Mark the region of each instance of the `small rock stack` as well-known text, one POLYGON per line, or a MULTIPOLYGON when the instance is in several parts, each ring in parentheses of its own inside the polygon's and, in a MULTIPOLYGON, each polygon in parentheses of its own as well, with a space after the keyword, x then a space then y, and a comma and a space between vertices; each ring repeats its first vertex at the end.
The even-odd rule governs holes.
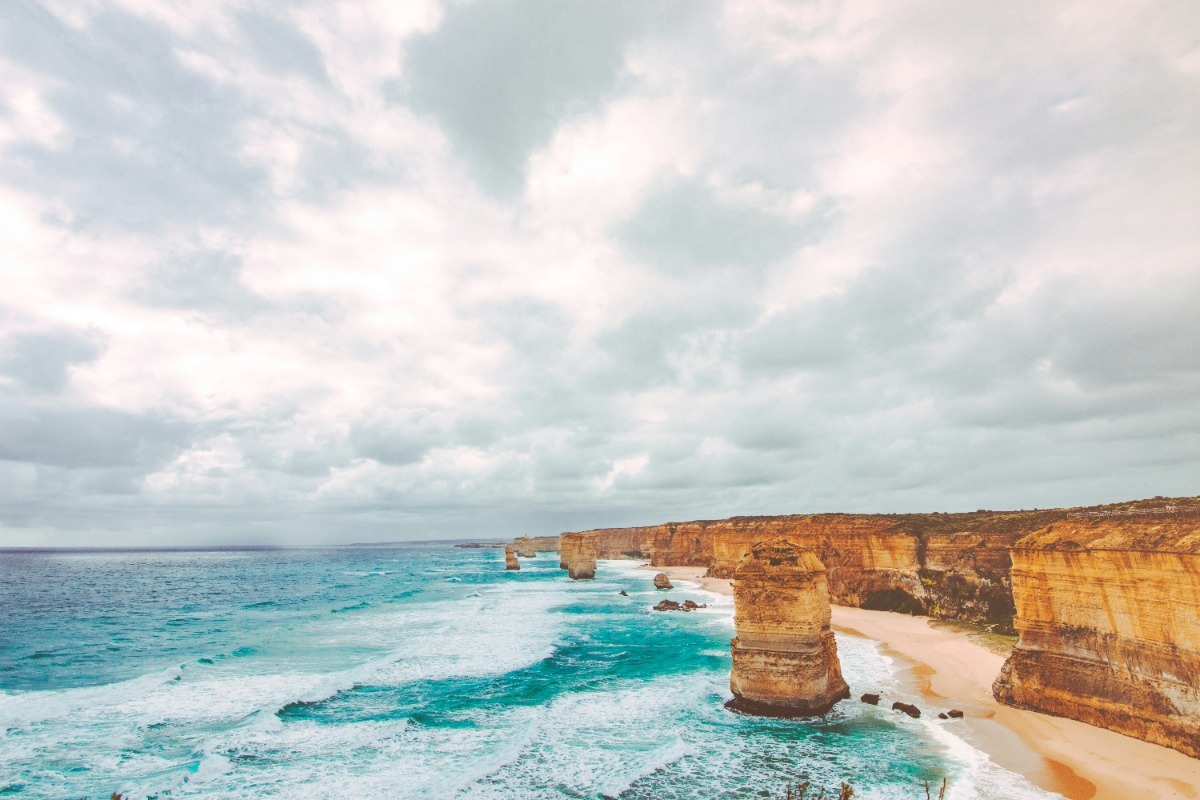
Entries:
POLYGON ((520 564, 512 546, 505 546, 505 558, 506 570, 520 570, 520 564))
POLYGON ((735 698, 726 705, 737 711, 770 716, 817 716, 825 713, 837 702, 850 696, 848 687, 842 676, 834 636, 830 628, 831 612, 825 567, 812 552, 804 550, 786 539, 755 543, 736 567, 734 585, 736 638, 731 641, 733 660, 730 686, 735 698))
POLYGON ((517 555, 522 558, 533 558, 537 556, 536 543, 527 535, 513 541, 513 545, 517 555))

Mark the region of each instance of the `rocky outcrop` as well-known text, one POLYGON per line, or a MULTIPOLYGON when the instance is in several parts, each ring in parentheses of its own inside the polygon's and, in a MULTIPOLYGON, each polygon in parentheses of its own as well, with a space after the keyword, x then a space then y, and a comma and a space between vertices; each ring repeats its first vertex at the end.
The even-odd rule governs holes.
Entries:
POLYGON ((511 546, 505 546, 505 558, 506 570, 520 570, 520 565, 518 559, 511 546))
POLYGON ((571 579, 577 580, 594 578, 596 566, 598 547, 598 537, 592 533, 568 533, 560 536, 560 568, 566 568, 571 579))
POLYGON ((513 540, 513 545, 517 550, 519 555, 523 557, 531 557, 541 552, 557 552, 559 548, 559 536, 530 536, 526 535, 513 540), (531 556, 525 556, 524 552, 530 552, 531 556))
POLYGON ((830 627, 831 614, 826 569, 813 553, 786 539, 755 543, 736 569, 734 583, 736 637, 731 642, 733 658, 730 707, 744 712, 777 716, 810 716, 824 714, 838 701, 850 695, 841 673, 834 635, 830 627))
POLYGON ((652 542, 650 533, 654 528, 630 528, 597 529, 582 532, 595 535, 598 559, 646 559, 650 557, 652 542))
POLYGON ((653 583, 656 589, 665 590, 673 588, 673 586, 667 574, 659 572, 654 576, 653 583))
POLYGON ((1200 757, 1200 517, 1115 515, 1076 516, 1051 525, 1020 540, 1013 549, 1012 579, 1019 641, 993 687, 996 698, 1003 703, 1076 719, 1200 757))

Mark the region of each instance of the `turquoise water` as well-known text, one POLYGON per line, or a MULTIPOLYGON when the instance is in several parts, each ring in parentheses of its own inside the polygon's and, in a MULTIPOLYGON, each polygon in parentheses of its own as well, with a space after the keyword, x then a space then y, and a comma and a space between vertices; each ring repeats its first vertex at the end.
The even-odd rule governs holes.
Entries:
MULTIPOLYGON (((396 547, 218 551, 0 552, 0 796, 101 799, 118 790, 132 798, 616 798, 653 800, 778 797, 787 782, 806 778, 829 789, 848 779, 860 798, 924 798, 923 782, 951 778, 951 798, 1050 798, 994 765, 936 720, 911 720, 888 710, 845 701, 821 721, 755 719, 727 712, 732 603, 685 583, 670 596, 710 603, 710 608, 686 614, 649 611, 661 596, 635 562, 601 562, 594 582, 569 582, 550 553, 523 561, 519 574, 503 571, 503 552, 426 544, 396 547)), ((903 692, 892 664, 870 640, 838 637, 844 672, 853 691, 903 692)))

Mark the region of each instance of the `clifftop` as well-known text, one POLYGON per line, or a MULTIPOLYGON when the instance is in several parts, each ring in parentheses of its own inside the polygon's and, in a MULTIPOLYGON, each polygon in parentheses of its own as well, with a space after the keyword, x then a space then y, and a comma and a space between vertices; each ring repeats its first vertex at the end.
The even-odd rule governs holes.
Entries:
POLYGON ((1188 554, 1200 554, 1200 515, 1176 516, 1123 516, 1116 514, 1105 517, 1070 517, 1034 532, 1016 542, 1013 549, 1073 550, 1142 551, 1188 554))

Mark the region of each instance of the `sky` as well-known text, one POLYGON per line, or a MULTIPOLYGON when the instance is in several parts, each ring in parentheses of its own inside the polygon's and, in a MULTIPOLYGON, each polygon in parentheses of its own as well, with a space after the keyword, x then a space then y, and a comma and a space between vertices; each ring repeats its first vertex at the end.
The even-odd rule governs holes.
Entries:
POLYGON ((1034 508, 1200 494, 1200 6, 1192 2, 782 2, 778 0, 429 0, 291 3, 145 0, 5 0, 0 26, 0 546, 311 543, 503 536, 736 515, 1034 508))

